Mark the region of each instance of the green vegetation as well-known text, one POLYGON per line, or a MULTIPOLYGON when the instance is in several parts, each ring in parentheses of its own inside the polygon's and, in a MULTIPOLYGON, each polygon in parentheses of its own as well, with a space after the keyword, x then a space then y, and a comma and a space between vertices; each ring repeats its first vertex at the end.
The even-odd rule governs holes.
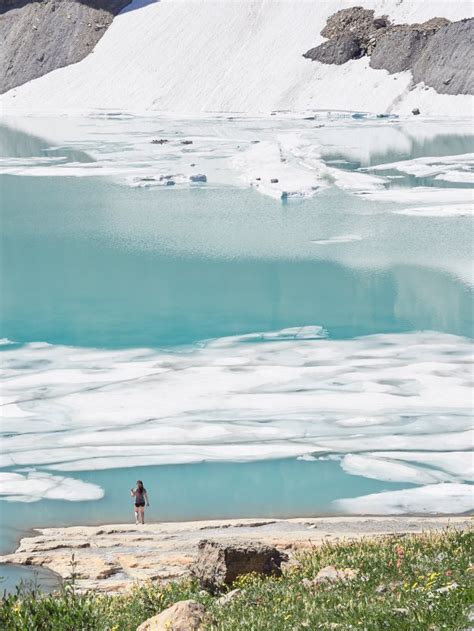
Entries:
POLYGON ((65 587, 59 594, 45 595, 23 590, 4 599, 0 611, 0 628, 15 631, 134 631, 139 624, 179 600, 191 598, 203 603, 209 613, 208 629, 216 631, 286 631, 326 629, 381 631, 385 629, 401 631, 463 630, 470 628, 469 616, 473 601, 472 531, 461 532, 449 528, 444 533, 390 537, 356 542, 328 543, 300 555, 297 563, 290 567, 281 578, 265 578, 252 575, 241 577, 234 586, 242 590, 240 595, 225 605, 219 605, 218 598, 203 592, 195 582, 188 580, 161 585, 156 583, 137 586, 127 593, 113 596, 76 593, 73 582, 65 587), (310 584, 320 569, 330 565, 343 570, 349 568, 357 571, 353 579, 310 584))

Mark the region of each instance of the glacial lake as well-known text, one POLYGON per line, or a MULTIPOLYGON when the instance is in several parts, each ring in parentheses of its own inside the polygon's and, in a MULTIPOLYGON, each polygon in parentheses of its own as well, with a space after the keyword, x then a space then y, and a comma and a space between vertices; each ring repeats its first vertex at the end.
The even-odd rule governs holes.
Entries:
MULTIPOLYGON (((87 143, 49 149, 49 142, 5 126, 2 131, 1 218, 2 457, 0 547, 3 553, 13 550, 20 536, 34 527, 123 522, 134 519, 128 490, 140 477, 150 491, 151 504, 149 521, 244 517, 279 517, 352 513, 461 513, 469 510, 470 473, 465 468, 472 412, 469 385, 472 327, 472 218, 460 212, 429 214, 433 205, 457 208, 472 166, 461 159, 456 181, 438 183, 429 175, 397 174, 391 167, 380 174, 393 177, 385 189, 395 196, 381 202, 374 194, 357 194, 332 182, 312 197, 283 202, 236 184, 162 187, 132 186, 110 175, 59 174, 54 161, 40 162, 56 153, 73 169, 88 163, 87 143), (410 202, 405 195, 420 187, 446 191, 439 202, 410 202), (21 174, 12 172, 23 159, 21 174)), ((340 146, 324 149, 322 159, 342 172, 363 172, 368 167, 434 156, 442 159, 467 154, 473 137, 443 132, 400 152, 380 144, 367 161, 342 148, 353 129, 347 125, 338 130, 340 146)))

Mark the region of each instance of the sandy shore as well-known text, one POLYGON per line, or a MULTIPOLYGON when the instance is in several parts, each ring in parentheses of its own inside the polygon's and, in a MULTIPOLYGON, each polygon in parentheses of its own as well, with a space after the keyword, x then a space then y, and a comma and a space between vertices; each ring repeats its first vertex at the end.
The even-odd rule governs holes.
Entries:
POLYGON ((420 532, 424 530, 437 530, 445 528, 449 524, 458 528, 464 528, 473 521, 465 517, 326 517, 322 518, 266 519, 249 519, 148 524, 141 526, 126 524, 80 527, 48 528, 35 530, 39 535, 23 538, 18 548, 14 553, 0 557, 1 562, 47 567, 65 578, 70 577, 72 554, 75 558, 78 588, 113 592, 125 590, 134 583, 146 580, 167 580, 185 575, 194 559, 198 542, 202 539, 256 541, 272 544, 290 554, 328 540, 369 537, 388 534, 420 532))

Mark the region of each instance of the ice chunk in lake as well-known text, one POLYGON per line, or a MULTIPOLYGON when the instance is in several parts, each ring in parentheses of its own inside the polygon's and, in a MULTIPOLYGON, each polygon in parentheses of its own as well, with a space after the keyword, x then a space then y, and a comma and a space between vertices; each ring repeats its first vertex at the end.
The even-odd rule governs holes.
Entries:
POLYGON ((443 514, 466 513, 474 509, 474 496, 471 485, 455 483, 439 483, 410 489, 372 494, 354 498, 338 500, 334 502, 335 507, 345 512, 359 514, 408 514, 412 513, 421 514, 443 514))
POLYGON ((78 502, 86 500, 97 500, 102 498, 104 494, 102 489, 98 486, 81 480, 54 475, 46 472, 31 471, 25 475, 13 472, 0 472, 0 500, 27 502, 34 502, 44 499, 64 500, 78 502))

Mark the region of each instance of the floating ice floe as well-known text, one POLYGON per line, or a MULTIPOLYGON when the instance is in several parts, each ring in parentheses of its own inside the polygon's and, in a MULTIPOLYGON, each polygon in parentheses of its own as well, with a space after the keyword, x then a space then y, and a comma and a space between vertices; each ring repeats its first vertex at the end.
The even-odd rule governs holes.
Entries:
POLYGON ((202 184, 207 182, 207 176, 203 174, 193 174, 189 175, 181 174, 168 174, 164 175, 156 176, 134 177, 130 178, 131 185, 135 187, 148 187, 173 186, 177 184, 202 184))
POLYGON ((357 192, 384 190, 386 183, 389 181, 387 177, 376 176, 366 173, 355 171, 351 171, 340 169, 327 167, 327 173, 338 187, 345 190, 357 192))
MULTIPOLYGON (((458 173, 460 169, 469 169, 474 167, 474 153, 469 153, 465 154, 430 157, 421 157, 389 163, 383 163, 365 168, 369 171, 378 171, 395 170, 420 177, 432 177, 436 176, 439 179, 445 179, 451 172, 458 173)), ((470 171, 461 171, 467 175, 470 171)))
MULTIPOLYGON (((146 349, 104 350, 32 344, 2 350, 2 428, 4 432, 1 466, 42 466, 57 470, 76 470, 212 460, 247 460, 322 454, 362 454, 367 460, 347 459, 344 465, 372 477, 379 474, 381 462, 391 459, 373 452, 412 451, 414 460, 404 468, 391 466, 390 479, 422 475, 410 467, 416 467, 419 451, 447 453, 467 449, 471 446, 470 340, 435 332, 368 336, 352 340, 328 340, 322 327, 305 327, 225 338, 175 352, 146 349)), ((440 471, 448 472, 433 459, 425 473, 440 479, 440 471)))
POLYGON ((393 482, 406 482, 416 484, 429 484, 447 481, 452 481, 452 477, 445 472, 434 470, 390 460, 390 455, 386 458, 379 458, 372 456, 353 454, 348 454, 342 460, 342 468, 348 473, 378 480, 393 482))
POLYGON ((468 217, 474 214, 474 199, 472 203, 456 204, 450 204, 430 206, 422 206, 403 208, 404 209, 393 211, 397 214, 424 217, 468 217))
POLYGON ((458 171, 454 170, 446 173, 440 174, 434 177, 433 179, 436 180, 451 182, 474 185, 474 171, 462 170, 458 171))
POLYGON ((339 235, 331 237, 327 239, 311 240, 311 244, 312 243, 319 245, 327 245, 343 243, 348 243, 361 240, 364 238, 360 235, 356 234, 346 234, 344 235, 339 235))
POLYGON ((100 486, 77 479, 53 475, 49 473, 32 471, 24 475, 12 472, 0 472, 0 500, 27 502, 34 502, 43 499, 65 500, 70 501, 99 500, 105 495, 100 486))
POLYGON ((239 343, 253 343, 265 341, 312 340, 327 338, 327 332, 322 326, 311 326, 293 327, 282 329, 278 331, 263 332, 244 334, 237 336, 232 336, 211 340, 207 345, 210 347, 221 347, 225 346, 229 347, 239 343))
POLYGON ((320 158, 317 147, 305 148, 300 146, 301 140, 291 133, 278 135, 277 142, 264 141, 252 146, 234 158, 231 165, 241 174, 241 180, 262 193, 278 199, 286 199, 302 197, 311 197, 319 190, 327 186, 327 179, 324 166, 320 158))
MULTIPOLYGON (((334 112, 316 112, 313 117, 325 121, 323 125, 316 125, 291 112, 273 118, 263 117, 211 115, 192 116, 160 115, 113 117, 102 114, 101 125, 97 125, 97 113, 79 117, 7 117, 8 128, 35 135, 37 152, 61 151, 61 156, 4 157, 0 162, 0 173, 18 176, 84 177, 103 176, 135 188, 161 189, 167 187, 199 186, 207 182, 213 186, 249 186, 258 192, 283 201, 312 197, 332 186, 377 201, 390 201, 413 204, 416 199, 406 199, 406 189, 385 189, 396 176, 379 173, 389 168, 405 172, 428 173, 432 177, 460 183, 470 183, 473 154, 408 160, 372 165, 391 153, 409 155, 418 136, 434 139, 446 129, 435 121, 424 121, 416 128, 405 121, 395 126, 388 121, 361 121, 347 120, 334 118, 334 112), (363 170, 336 168, 337 164, 348 160, 362 164, 363 170), (158 128, 164 137, 163 144, 153 144, 158 128)), ((460 122, 456 125, 446 123, 451 134, 466 137, 472 132, 460 122)), ((441 202, 459 203, 454 186, 448 200, 444 192, 441 202)), ((425 203, 417 192, 416 203, 425 203)), ((434 201, 435 194, 427 202, 434 201)))
POLYGON ((338 510, 354 514, 446 514, 465 513, 474 510, 474 493, 471 485, 455 483, 439 483, 404 490, 383 492, 359 497, 338 500, 333 503, 338 510))
POLYGON ((377 458, 388 458, 392 461, 396 460, 403 461, 436 467, 438 469, 446 472, 453 477, 465 481, 474 481, 474 454, 470 451, 455 451, 446 453, 440 452, 411 452, 384 451, 371 454, 377 458))
POLYGON ((0 346, 7 346, 15 344, 16 343, 8 338, 0 338, 0 346))
POLYGON ((439 207, 442 202, 447 205, 472 203, 474 194, 472 190, 467 188, 448 188, 426 187, 416 187, 412 188, 394 188, 379 190, 368 191, 363 193, 364 198, 374 201, 385 202, 406 203, 411 204, 415 203, 422 204, 435 204, 439 207))

